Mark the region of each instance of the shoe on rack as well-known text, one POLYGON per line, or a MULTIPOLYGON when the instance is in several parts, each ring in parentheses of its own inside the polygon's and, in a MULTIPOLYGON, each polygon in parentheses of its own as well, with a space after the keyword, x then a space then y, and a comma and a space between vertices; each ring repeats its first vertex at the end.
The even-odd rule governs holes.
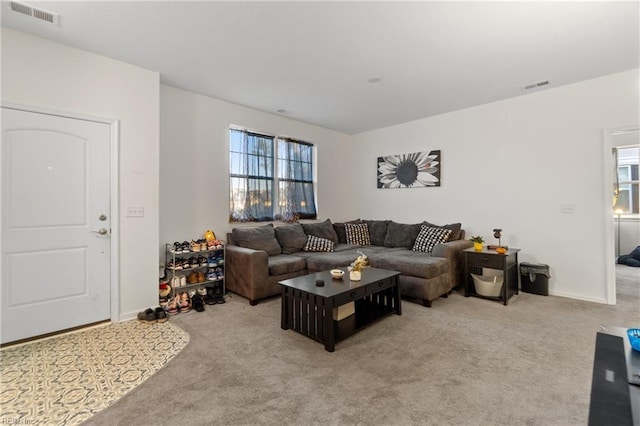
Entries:
POLYGON ((214 267, 218 266, 217 259, 218 258, 214 255, 210 255, 208 258, 208 266, 210 267, 214 267))
POLYGON ((198 271, 197 274, 197 281, 198 283, 202 283, 202 282, 206 281, 206 279, 205 275, 203 271, 198 271))
POLYGON ((196 295, 196 289, 192 289, 188 291, 188 294, 191 299, 196 295))
POLYGON ((224 297, 222 293, 222 289, 218 286, 217 285, 214 291, 214 299, 217 304, 221 304, 225 303, 224 297))
POLYGON ((204 297, 207 293, 206 288, 202 287, 201 287, 197 289, 197 294, 204 297))
POLYGON ((180 279, 180 287, 182 287, 186 286, 187 282, 187 277, 185 275, 181 275, 179 279, 180 279))
POLYGON ((200 250, 200 243, 193 240, 191 240, 190 244, 190 248, 191 252, 199 252, 200 250))
POLYGON ((204 267, 208 266, 208 261, 207 257, 203 256, 199 256, 201 257, 198 257, 198 260, 200 267, 204 267))
POLYGON ((167 314, 170 315, 175 315, 179 313, 178 304, 178 298, 177 296, 173 298, 167 303, 167 314))
POLYGON ((170 270, 182 270, 183 268, 182 262, 178 259, 174 262, 175 261, 169 261, 167 264, 167 268, 170 270))
POLYGON ((206 278, 207 281, 215 281, 217 280, 217 276, 214 269, 212 268, 208 270, 206 278))
POLYGON ((177 242, 174 242, 172 248, 170 249, 171 253, 175 254, 179 254, 182 253, 182 248, 181 243, 177 242))
POLYGON ((185 313, 190 311, 191 309, 191 301, 187 292, 183 292, 179 294, 178 308, 180 312, 181 313, 185 313))
POLYGON ((206 304, 209 305, 214 305, 218 302, 214 299, 214 287, 210 286, 207 286, 206 289, 207 293, 205 297, 204 298, 206 304))
POLYGON ((189 261, 190 268, 197 268, 201 265, 196 257, 191 257, 190 256, 189 261))
POLYGON ((190 243, 186 241, 183 241, 181 244, 181 252, 184 253, 189 253, 190 251, 190 243))
POLYGON ((187 284, 196 284, 197 282, 197 273, 195 272, 191 272, 187 277, 187 284))
POLYGON ((164 311, 162 307, 156 307, 154 311, 154 315, 157 322, 160 323, 166 322, 168 319, 166 312, 164 311))
POLYGON ((153 309, 149 308, 148 307, 145 311, 138 313, 137 318, 141 321, 149 323, 153 323, 157 321, 156 320, 155 314, 153 309))
POLYGON ((192 308, 198 312, 203 312, 205 309, 205 304, 202 296, 198 294, 192 298, 192 308))
POLYGON ((224 274, 222 268, 218 267, 215 271, 217 280, 222 280, 224 278, 224 274))

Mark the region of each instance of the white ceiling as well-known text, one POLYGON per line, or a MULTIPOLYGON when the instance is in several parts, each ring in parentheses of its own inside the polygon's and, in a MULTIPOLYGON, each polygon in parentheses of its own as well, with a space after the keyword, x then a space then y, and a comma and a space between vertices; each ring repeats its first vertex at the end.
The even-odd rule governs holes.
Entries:
POLYGON ((640 67, 640 2, 362 2, 221 2, 145 1, 83 2, 25 1, 29 5, 60 14, 59 27, 11 12, 3 0, 2 25, 160 72, 162 83, 276 114, 282 108, 287 117, 352 134, 525 94, 521 86, 546 80, 551 82, 541 90, 640 67), (368 83, 370 77, 381 77, 379 83, 368 83))

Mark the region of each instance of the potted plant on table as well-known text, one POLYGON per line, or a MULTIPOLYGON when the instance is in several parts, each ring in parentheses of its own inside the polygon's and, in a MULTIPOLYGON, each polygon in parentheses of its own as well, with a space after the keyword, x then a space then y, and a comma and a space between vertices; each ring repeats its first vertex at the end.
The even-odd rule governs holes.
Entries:
POLYGON ((361 281, 361 273, 364 268, 368 266, 368 259, 366 255, 360 251, 356 251, 359 255, 355 261, 349 266, 350 278, 351 281, 361 281))
POLYGON ((474 245, 474 249, 477 251, 481 251, 483 247, 484 240, 482 236, 472 236, 470 239, 471 243, 472 241, 474 245))

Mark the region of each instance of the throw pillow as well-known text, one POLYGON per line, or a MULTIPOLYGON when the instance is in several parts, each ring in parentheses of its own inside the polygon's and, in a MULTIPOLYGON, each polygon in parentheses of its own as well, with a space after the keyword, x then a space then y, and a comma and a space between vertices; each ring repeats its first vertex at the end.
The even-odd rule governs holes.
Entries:
POLYGON ((306 235, 313 235, 318 237, 327 239, 331 240, 334 244, 338 244, 338 235, 334 229, 331 221, 328 219, 323 222, 309 223, 302 223, 301 225, 306 235))
POLYGON ((278 226, 274 228, 276 238, 281 246, 283 254, 290 254, 301 251, 307 242, 307 237, 302 227, 299 223, 294 223, 294 224, 278 226))
POLYGON ((387 232, 388 224, 388 220, 363 220, 363 223, 366 223, 368 227, 370 240, 372 245, 380 246, 384 246, 384 243, 387 232))
POLYGON ((449 237, 449 241, 454 241, 459 240, 462 238, 462 234, 461 223, 455 223, 443 225, 436 225, 428 222, 428 221, 424 221, 422 225, 424 225, 428 226, 448 229, 452 230, 451 236, 449 237))
POLYGON ((305 246, 302 251, 315 252, 333 252, 334 244, 331 240, 326 239, 322 238, 312 235, 308 235, 308 238, 305 246))
POLYGON ((368 227, 366 223, 359 224, 345 224, 346 244, 362 245, 371 245, 368 227))
POLYGON ((361 219, 357 219, 343 223, 339 222, 333 223, 333 227, 338 237, 338 243, 345 244, 346 244, 346 239, 345 224, 362 223, 361 219))
POLYGON ((389 221, 387 229, 387 233, 385 237, 384 244, 385 247, 400 247, 409 249, 413 247, 416 238, 421 228, 421 224, 401 224, 393 221, 389 221))
POLYGON ((413 247, 413 251, 431 253, 436 244, 447 242, 453 230, 448 229, 423 225, 416 239, 413 247))
POLYGON ((270 256, 281 254, 281 247, 276 238, 274 232, 273 224, 269 224, 263 226, 252 228, 236 228, 232 229, 233 240, 237 246, 258 250, 263 250, 270 256))

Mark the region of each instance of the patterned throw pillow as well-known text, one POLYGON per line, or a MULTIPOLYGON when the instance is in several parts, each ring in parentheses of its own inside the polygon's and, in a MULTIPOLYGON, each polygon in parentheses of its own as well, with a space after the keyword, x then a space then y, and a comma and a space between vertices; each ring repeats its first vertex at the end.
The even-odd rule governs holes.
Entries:
POLYGON ((413 247, 413 251, 431 253, 434 247, 438 244, 447 242, 453 230, 423 225, 416 239, 413 247))
POLYGON ((356 224, 351 224, 345 223, 346 244, 363 245, 371 245, 368 227, 368 225, 364 223, 356 224))
POLYGON ((307 242, 302 251, 317 252, 334 252, 334 243, 330 240, 314 236, 315 235, 308 235, 307 242))

